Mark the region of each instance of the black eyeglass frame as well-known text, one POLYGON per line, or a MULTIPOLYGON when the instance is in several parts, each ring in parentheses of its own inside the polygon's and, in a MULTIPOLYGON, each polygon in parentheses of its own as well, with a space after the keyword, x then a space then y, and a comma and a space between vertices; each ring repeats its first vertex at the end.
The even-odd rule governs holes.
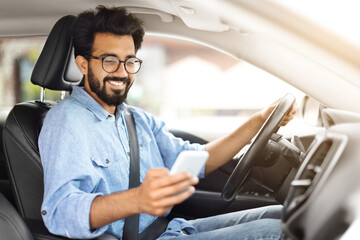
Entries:
POLYGON ((140 70, 142 62, 143 62, 142 60, 136 57, 131 57, 127 59, 124 61, 121 60, 115 56, 110 55, 108 56, 101 57, 97 57, 90 55, 86 55, 83 57, 88 58, 100 60, 102 61, 102 67, 104 71, 108 73, 112 73, 116 72, 119 68, 122 62, 123 64, 124 62, 124 67, 127 73, 130 74, 136 74, 140 70), (108 57, 113 57, 117 59, 118 61, 118 65, 115 70, 111 72, 107 71, 104 67, 104 59, 108 57), (126 62, 131 59, 136 59, 138 60, 140 64, 138 69, 137 71, 133 73, 128 71, 126 67, 126 62))

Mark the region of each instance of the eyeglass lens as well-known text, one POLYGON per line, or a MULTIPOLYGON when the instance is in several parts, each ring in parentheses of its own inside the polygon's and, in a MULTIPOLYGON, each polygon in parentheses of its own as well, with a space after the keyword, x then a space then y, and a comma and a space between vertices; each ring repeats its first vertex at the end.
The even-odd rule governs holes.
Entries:
MULTIPOLYGON (((120 60, 113 56, 108 56, 103 59, 103 66, 104 70, 110 73, 117 71, 120 65, 120 60)), ((129 73, 133 74, 137 72, 140 68, 141 64, 140 60, 136 58, 129 58, 124 62, 125 68, 125 70, 129 73)))

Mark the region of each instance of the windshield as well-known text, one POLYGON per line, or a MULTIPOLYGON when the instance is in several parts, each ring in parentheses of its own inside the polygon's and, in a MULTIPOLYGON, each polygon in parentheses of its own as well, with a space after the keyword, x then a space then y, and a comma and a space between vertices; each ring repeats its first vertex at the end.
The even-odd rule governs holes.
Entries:
POLYGON ((360 22, 359 5, 359 1, 347 0, 336 0, 332 1, 320 0, 315 1, 311 0, 296 0, 292 1, 284 0, 276 0, 277 3, 282 5, 290 10, 316 24, 323 29, 339 37, 360 49, 360 31, 358 31, 358 23, 360 22))

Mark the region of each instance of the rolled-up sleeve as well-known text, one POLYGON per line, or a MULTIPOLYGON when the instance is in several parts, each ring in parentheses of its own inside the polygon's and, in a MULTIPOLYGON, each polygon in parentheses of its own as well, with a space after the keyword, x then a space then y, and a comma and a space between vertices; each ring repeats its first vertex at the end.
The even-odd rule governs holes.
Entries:
POLYGON ((86 160, 90 158, 83 147, 81 141, 77 141, 78 138, 74 135, 72 131, 61 125, 52 125, 51 129, 48 127, 44 127, 41 132, 39 139, 39 146, 44 172, 44 181, 45 183, 44 196, 41 212, 44 222, 49 231, 57 235, 61 235, 70 238, 93 238, 100 235, 106 231, 108 227, 106 226, 94 230, 90 229, 90 211, 92 202, 95 197, 101 195, 101 193, 93 193, 99 181, 94 173, 93 166, 86 160), (76 155, 72 154, 76 152, 76 155))

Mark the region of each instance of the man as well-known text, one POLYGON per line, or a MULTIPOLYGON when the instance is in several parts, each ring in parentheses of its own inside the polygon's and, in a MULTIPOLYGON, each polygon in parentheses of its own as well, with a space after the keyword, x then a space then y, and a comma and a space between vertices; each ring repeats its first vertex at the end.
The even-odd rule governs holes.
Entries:
MULTIPOLYGON (((159 216, 163 216, 175 205, 190 197, 194 192, 194 185, 198 183, 198 178, 184 172, 170 176, 169 171, 179 153, 185 150, 208 151, 210 156, 200 176, 208 174, 231 159, 257 132, 273 109, 275 104, 256 114, 230 135, 206 145, 191 144, 175 137, 170 134, 163 123, 141 109, 130 107, 134 115, 140 151, 140 187, 129 189, 129 140, 124 118, 125 110, 128 106, 124 102, 130 88, 134 81, 134 75, 140 70, 141 60, 136 57, 136 53, 141 46, 144 31, 139 20, 123 9, 99 7, 94 11, 90 11, 80 14, 74 28, 73 40, 77 64, 84 77, 85 83, 84 88, 74 87, 71 96, 62 101, 50 110, 45 119, 39 139, 39 147, 43 164, 45 189, 42 210, 43 219, 50 232, 72 238, 93 238, 106 232, 120 238, 122 237, 125 218, 140 213, 139 232, 143 231, 159 216), (185 188, 188 189, 178 194, 174 194, 185 188)), ((282 235, 280 229, 280 207, 276 206, 191 221, 174 218, 160 238, 193 239, 246 239, 250 237, 254 239, 280 239, 282 235)), ((294 109, 283 122, 284 125, 294 117, 294 109)))

